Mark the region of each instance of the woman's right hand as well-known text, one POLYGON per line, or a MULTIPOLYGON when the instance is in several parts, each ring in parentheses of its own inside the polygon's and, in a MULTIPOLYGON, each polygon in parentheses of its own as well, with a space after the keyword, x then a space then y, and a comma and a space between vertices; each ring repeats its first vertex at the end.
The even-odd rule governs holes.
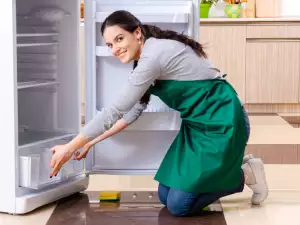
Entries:
POLYGON ((91 145, 88 143, 83 147, 81 152, 79 151, 75 152, 74 155, 73 159, 76 160, 80 160, 84 158, 86 158, 87 155, 89 151, 92 146, 93 145, 91 145))

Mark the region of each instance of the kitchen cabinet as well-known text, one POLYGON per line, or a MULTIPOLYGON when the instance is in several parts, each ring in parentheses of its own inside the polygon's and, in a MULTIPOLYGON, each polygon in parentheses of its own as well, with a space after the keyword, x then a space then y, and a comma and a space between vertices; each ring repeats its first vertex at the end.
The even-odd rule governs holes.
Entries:
POLYGON ((300 38, 300 31, 299 27, 300 23, 291 23, 293 22, 285 23, 278 23, 272 22, 274 23, 259 23, 255 25, 247 25, 247 37, 248 39, 253 38, 266 38, 275 39, 282 38, 280 39, 289 38, 287 39, 296 38, 300 38))
POLYGON ((298 95, 299 83, 299 76, 300 68, 299 64, 300 60, 300 42, 298 41, 261 39, 259 40, 247 41, 246 56, 247 61, 246 64, 246 103, 298 103, 299 101, 298 95))
POLYGON ((300 58, 300 31, 299 29, 300 21, 292 18, 280 18, 268 19, 260 18, 249 19, 245 18, 241 19, 228 19, 221 18, 217 19, 204 19, 200 20, 200 43, 205 45, 210 61, 224 73, 228 74, 227 79, 237 91, 240 97, 253 112, 297 112, 300 108, 299 88, 300 68, 299 64, 300 58))
POLYGON ((234 25, 230 26, 226 25, 212 25, 200 24, 200 43, 203 44, 208 55, 208 57, 217 68, 222 72, 227 74, 226 79, 231 83, 238 93, 240 98, 245 101, 245 67, 246 59, 245 61, 246 53, 245 55, 246 47, 246 27, 242 25, 234 25))

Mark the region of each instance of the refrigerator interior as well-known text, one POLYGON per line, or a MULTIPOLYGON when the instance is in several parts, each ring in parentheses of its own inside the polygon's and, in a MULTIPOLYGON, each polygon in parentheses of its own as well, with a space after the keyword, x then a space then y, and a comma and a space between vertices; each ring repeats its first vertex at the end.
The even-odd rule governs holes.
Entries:
POLYGON ((49 0, 45 1, 37 0, 16 0, 16 30, 17 45, 16 66, 18 121, 18 149, 17 196, 44 191, 54 185, 61 184, 84 175, 84 161, 77 161, 71 160, 67 163, 56 177, 50 178, 49 176, 51 169, 49 165, 51 158, 51 147, 66 143, 80 131, 81 124, 80 117, 81 90, 79 34, 79 1, 71 0, 49 0))
MULTIPOLYGON (((125 0, 97 1, 88 0, 85 4, 85 15, 93 14, 93 5, 96 9, 95 18, 85 17, 86 45, 88 49, 95 49, 94 54, 96 62, 91 53, 86 52, 86 74, 96 74, 92 77, 87 77, 86 95, 91 97, 87 98, 86 107, 86 121, 88 121, 102 109, 111 106, 111 104, 118 95, 133 69, 133 63, 123 64, 117 58, 112 56, 111 51, 106 46, 100 30, 102 24, 105 18, 113 11, 120 9, 129 11, 140 19, 142 23, 155 25, 163 29, 169 29, 184 33, 190 36, 197 36, 195 27, 199 25, 194 22, 196 12, 198 16, 197 5, 197 1, 187 1, 189 0, 175 1, 170 0, 162 1, 147 1, 125 0), (95 67, 95 71, 92 73, 89 69, 95 67)), ((89 169, 94 173, 115 174, 154 174, 177 134, 181 121, 179 114, 165 105, 160 99, 155 96, 151 96, 151 100, 148 106, 139 119, 129 126, 126 130, 95 145, 93 151, 92 158, 88 160, 89 169)))

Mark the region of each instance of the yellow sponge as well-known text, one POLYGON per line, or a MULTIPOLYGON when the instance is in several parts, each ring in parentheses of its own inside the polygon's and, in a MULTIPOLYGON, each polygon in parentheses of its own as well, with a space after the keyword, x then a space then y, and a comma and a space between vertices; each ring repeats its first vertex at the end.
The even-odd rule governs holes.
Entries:
POLYGON ((101 191, 100 194, 100 201, 119 201, 120 199, 120 191, 101 191))

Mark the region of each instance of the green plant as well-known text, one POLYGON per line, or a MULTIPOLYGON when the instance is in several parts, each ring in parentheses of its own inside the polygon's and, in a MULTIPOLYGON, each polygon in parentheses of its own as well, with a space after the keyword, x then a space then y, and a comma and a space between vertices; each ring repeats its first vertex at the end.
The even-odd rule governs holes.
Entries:
POLYGON ((217 0, 200 0, 200 3, 203 4, 215 4, 219 1, 217 0))
POLYGON ((200 18, 208 18, 209 16, 209 12, 212 5, 216 5, 218 1, 219 0, 199 0, 200 2, 200 18))

